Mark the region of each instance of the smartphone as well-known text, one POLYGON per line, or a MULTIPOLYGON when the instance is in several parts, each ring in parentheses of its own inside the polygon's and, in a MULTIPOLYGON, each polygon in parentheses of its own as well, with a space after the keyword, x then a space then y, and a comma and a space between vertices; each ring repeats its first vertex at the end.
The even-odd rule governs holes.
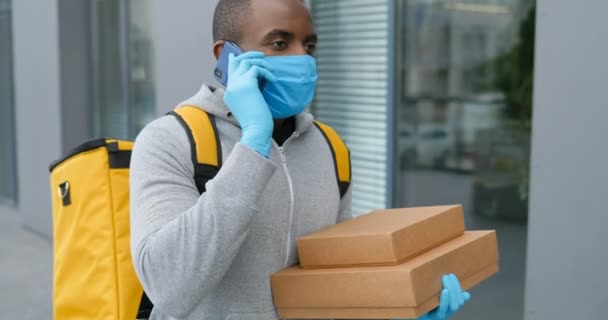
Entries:
MULTIPOLYGON (((221 53, 214 71, 214 75, 217 80, 226 88, 228 81, 228 74, 229 54, 231 53, 237 56, 245 52, 237 45, 233 42, 229 41, 225 41, 224 46, 221 53)), ((259 84, 260 90, 264 90, 263 89, 267 79, 261 78, 258 80, 259 84)))
POLYGON ((228 81, 228 72, 229 54, 231 53, 237 56, 245 52, 241 49, 234 43, 230 41, 225 41, 224 46, 222 50, 215 69, 214 72, 215 78, 224 86, 226 86, 228 81))

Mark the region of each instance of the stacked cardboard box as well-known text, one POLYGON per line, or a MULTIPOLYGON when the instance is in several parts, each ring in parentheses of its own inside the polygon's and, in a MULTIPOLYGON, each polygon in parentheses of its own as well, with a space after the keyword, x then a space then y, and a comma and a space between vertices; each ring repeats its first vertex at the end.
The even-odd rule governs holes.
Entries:
POLYGON ((274 300, 280 318, 337 319, 363 319, 416 318, 437 307, 442 287, 441 276, 452 272, 459 277, 463 289, 469 289, 498 271, 498 251, 495 231, 465 231, 462 206, 440 206, 433 207, 381 210, 329 227, 318 232, 298 239, 297 244, 301 264, 275 273, 271 278, 274 300))

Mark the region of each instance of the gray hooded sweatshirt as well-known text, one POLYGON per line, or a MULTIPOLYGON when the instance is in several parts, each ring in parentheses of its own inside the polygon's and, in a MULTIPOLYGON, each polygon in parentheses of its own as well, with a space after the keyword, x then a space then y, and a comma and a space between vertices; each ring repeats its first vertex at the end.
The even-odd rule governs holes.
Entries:
POLYGON ((294 239, 351 217, 351 190, 341 200, 331 150, 323 135, 313 124, 313 116, 305 112, 296 116, 295 132, 280 147, 274 142, 269 160, 240 142, 241 129, 223 102, 223 90, 211 91, 205 84, 196 95, 181 104, 198 106, 215 116, 222 150, 223 165, 217 176, 206 184, 206 192, 199 196, 193 177, 194 173, 189 142, 184 129, 174 117, 166 116, 150 122, 137 137, 131 160, 131 249, 136 272, 154 306, 151 319, 254 319, 258 320, 278 319, 271 295, 270 274, 299 262, 294 239))

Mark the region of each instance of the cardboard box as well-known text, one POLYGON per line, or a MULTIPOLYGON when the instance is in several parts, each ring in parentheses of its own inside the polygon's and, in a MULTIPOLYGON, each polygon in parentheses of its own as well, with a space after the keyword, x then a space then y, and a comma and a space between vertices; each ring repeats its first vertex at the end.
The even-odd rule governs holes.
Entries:
POLYGON ((301 267, 306 268, 330 268, 352 266, 370 266, 397 265, 437 246, 463 234, 464 230, 464 222, 462 206, 458 205, 444 206, 379 210, 342 223, 325 228, 320 231, 297 239, 297 244, 301 267))
POLYGON ((274 300, 280 318, 335 319, 375 319, 398 318, 416 318, 438 306, 439 296, 442 289, 441 276, 452 272, 459 277, 463 289, 469 289, 498 271, 498 254, 496 235, 494 231, 474 231, 469 232, 400 265, 394 266, 345 268, 333 269, 305 269, 295 266, 273 274, 271 280, 274 300))

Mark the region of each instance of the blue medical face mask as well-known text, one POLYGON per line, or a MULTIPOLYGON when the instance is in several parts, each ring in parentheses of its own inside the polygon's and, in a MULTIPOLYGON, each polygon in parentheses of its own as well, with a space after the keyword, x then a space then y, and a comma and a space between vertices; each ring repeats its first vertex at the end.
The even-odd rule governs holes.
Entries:
POLYGON ((262 92, 265 99, 270 109, 273 118, 278 119, 283 119, 291 117, 304 111, 306 107, 312 103, 318 78, 317 73, 316 61, 312 56, 306 55, 290 55, 286 56, 267 56, 263 58, 274 66, 273 74, 278 81, 267 81, 262 92))

